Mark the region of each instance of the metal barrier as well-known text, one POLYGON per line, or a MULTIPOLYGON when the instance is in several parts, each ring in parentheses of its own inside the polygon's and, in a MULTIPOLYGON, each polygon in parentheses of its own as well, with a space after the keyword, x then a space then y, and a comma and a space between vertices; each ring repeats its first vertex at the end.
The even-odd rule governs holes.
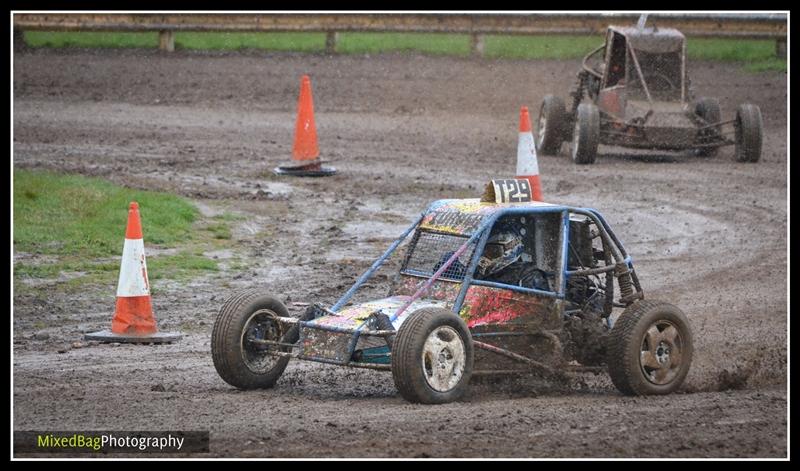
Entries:
MULTIPOLYGON (((25 13, 13 15, 14 31, 37 30, 64 31, 159 31, 159 49, 174 51, 174 31, 281 32, 323 32, 327 33, 326 50, 331 53, 336 52, 337 32, 412 32, 468 34, 472 36, 472 50, 475 55, 483 54, 483 36, 487 34, 522 35, 547 34, 567 34, 580 35, 603 34, 609 24, 634 25, 639 14, 561 14, 542 13, 524 14, 516 13, 470 14, 222 14, 150 14, 25 13)), ((783 13, 771 14, 651 14, 648 24, 679 29, 688 37, 701 37, 775 39, 777 55, 785 55, 787 35, 787 15, 783 13)))

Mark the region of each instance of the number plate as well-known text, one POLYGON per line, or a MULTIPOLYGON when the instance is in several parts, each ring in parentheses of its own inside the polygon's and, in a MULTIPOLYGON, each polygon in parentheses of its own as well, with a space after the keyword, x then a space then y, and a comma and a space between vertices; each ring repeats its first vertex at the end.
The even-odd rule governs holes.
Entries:
POLYGON ((484 194, 482 198, 483 202, 509 203, 532 202, 532 192, 530 184, 526 179, 493 179, 487 186, 484 194))

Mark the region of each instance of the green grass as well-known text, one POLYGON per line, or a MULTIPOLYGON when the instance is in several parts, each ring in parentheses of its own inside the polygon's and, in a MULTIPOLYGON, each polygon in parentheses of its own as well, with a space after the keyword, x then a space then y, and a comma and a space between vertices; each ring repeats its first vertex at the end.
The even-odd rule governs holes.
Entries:
POLYGON ((490 35, 485 37, 485 42, 484 50, 487 57, 518 59, 576 59, 580 58, 603 43, 603 37, 585 36, 517 36, 490 35))
POLYGON ((152 257, 148 258, 148 275, 150 279, 155 280, 163 279, 184 280, 192 277, 199 272, 212 271, 217 271, 218 267, 217 262, 202 255, 202 252, 198 253, 193 253, 188 249, 177 254, 164 256, 152 257))
POLYGON ((231 242, 231 232, 225 217, 215 220, 210 224, 200 218, 198 210, 187 200, 170 194, 124 188, 96 178, 14 169, 14 251, 34 254, 33 259, 23 258, 14 263, 15 282, 21 278, 60 279, 70 286, 77 286, 82 283, 113 283, 118 275, 127 219, 129 201, 137 201, 140 209, 146 250, 174 249, 170 252, 148 257, 148 275, 153 279, 184 279, 209 271, 217 270, 217 262, 202 255, 202 251, 217 249, 231 242))
MULTIPOLYGON (((428 54, 466 56, 470 54, 471 40, 469 35, 459 34, 407 33, 339 33, 336 52, 348 54, 377 53, 395 51, 416 51, 428 54)), ((175 37, 176 48, 207 50, 257 49, 283 51, 320 52, 325 50, 325 33, 238 33, 216 32, 176 32, 175 37)), ((537 36, 487 35, 483 38, 485 57, 516 59, 578 59, 602 43, 603 36, 541 35, 537 36)), ((786 59, 775 58, 775 42, 771 40, 755 40, 690 38, 686 41, 689 60, 737 61, 746 63, 746 71, 786 70, 786 59)), ((158 47, 158 33, 53 32, 25 31, 25 40, 31 47, 158 47)))
POLYGON ((198 210, 188 202, 179 197, 163 193, 135 190, 120 187, 103 180, 74 175, 64 175, 15 169, 14 174, 14 246, 16 250, 49 254, 79 254, 89 257, 118 256, 124 236, 128 213, 128 206, 131 201, 138 201, 145 237, 150 244, 173 246, 189 237, 192 224, 198 216, 198 210))
POLYGON ((222 239, 224 240, 231 239, 232 235, 230 228, 227 224, 223 223, 218 223, 216 224, 212 224, 205 228, 205 230, 211 233, 215 239, 222 239))
POLYGON ((404 52, 417 51, 429 54, 465 56, 470 54, 471 41, 469 35, 457 34, 409 33, 340 33, 337 42, 337 52, 359 54, 398 51, 404 52))
POLYGON ((284 51, 317 52, 325 50, 326 33, 208 33, 180 32, 175 35, 175 49, 218 50, 258 49, 284 51))
POLYGON ((767 70, 786 71, 786 59, 775 57, 775 40, 735 40, 708 38, 688 38, 687 43, 687 52, 690 60, 731 61, 746 62, 746 69, 752 71, 763 71, 767 70))
POLYGON ((773 58, 758 60, 745 65, 745 69, 751 72, 759 72, 772 71, 787 72, 787 60, 774 57, 773 58))

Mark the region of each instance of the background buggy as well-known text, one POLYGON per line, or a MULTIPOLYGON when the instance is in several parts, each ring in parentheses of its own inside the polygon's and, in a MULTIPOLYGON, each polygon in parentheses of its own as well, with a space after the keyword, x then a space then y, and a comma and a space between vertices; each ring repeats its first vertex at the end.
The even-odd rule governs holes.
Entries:
POLYGON ((583 61, 569 111, 561 98, 549 94, 543 99, 537 124, 537 148, 545 154, 557 154, 564 140, 571 140, 571 155, 574 162, 580 164, 594 163, 599 144, 674 151, 693 150, 698 155, 712 155, 722 146, 735 145, 735 160, 742 162, 755 162, 760 159, 762 143, 762 118, 758 105, 740 104, 733 119, 723 120, 718 99, 705 97, 695 99, 691 89, 686 64, 686 44, 684 35, 675 29, 644 27, 641 20, 638 27, 608 27, 605 43, 587 55, 583 61))

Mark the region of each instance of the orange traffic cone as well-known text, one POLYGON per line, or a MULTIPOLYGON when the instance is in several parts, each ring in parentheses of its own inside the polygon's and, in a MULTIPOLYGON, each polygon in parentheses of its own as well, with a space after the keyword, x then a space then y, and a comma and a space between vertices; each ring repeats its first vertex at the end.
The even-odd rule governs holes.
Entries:
POLYGON ((310 78, 305 74, 301 80, 301 88, 298 103, 298 109, 291 163, 277 167, 273 171, 278 175, 309 176, 326 176, 335 174, 337 169, 322 166, 323 161, 319 160, 319 153, 313 108, 313 102, 310 78))
POLYGON ((532 197, 534 201, 542 201, 542 195, 537 158, 528 108, 523 105, 520 112, 520 124, 517 157, 517 165, 516 176, 519 178, 524 178, 528 180, 530 184, 532 192, 532 197))
POLYGON ((180 333, 170 333, 158 332, 152 310, 140 216, 137 203, 131 201, 130 205, 117 292, 116 308, 112 323, 111 331, 107 330, 85 335, 85 340, 97 340, 107 342, 147 343, 166 343, 181 339, 180 333))

